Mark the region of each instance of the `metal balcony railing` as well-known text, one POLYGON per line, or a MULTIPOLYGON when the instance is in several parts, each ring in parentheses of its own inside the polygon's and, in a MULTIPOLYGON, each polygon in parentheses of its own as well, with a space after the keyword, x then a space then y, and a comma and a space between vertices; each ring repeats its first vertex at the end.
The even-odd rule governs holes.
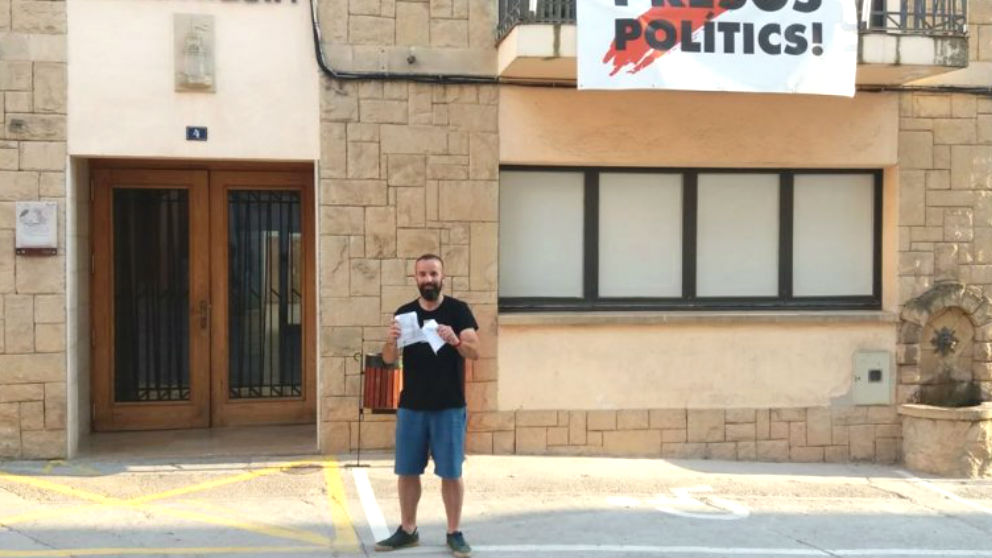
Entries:
MULTIPOLYGON (((861 31, 873 31, 890 33, 953 36, 964 36, 967 31, 967 0, 858 0, 861 31)), ((540 23, 547 24, 576 24, 576 0, 499 0, 499 18, 497 40, 501 40, 518 24, 540 23)))
POLYGON ((499 20, 497 34, 497 41, 501 40, 518 24, 540 23, 545 24, 576 24, 576 0, 499 0, 499 20))
POLYGON ((861 31, 868 31, 903 34, 915 34, 933 36, 964 36, 967 32, 967 0, 859 0, 861 31))

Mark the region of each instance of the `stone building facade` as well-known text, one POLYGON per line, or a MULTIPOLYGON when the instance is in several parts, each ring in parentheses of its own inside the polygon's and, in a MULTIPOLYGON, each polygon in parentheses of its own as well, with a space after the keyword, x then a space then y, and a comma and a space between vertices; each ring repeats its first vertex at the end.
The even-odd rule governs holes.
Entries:
MULTIPOLYGON (((901 160, 900 257, 899 273, 901 302, 910 304, 904 308, 897 357, 900 368, 899 401, 914 401, 922 387, 934 383, 935 369, 927 360, 933 353, 934 332, 945 327, 961 339, 957 351, 967 353, 955 380, 974 382, 982 399, 987 401, 992 393, 992 373, 986 298, 989 292, 992 235, 992 193, 989 189, 992 169, 989 165, 992 100, 986 95, 912 93, 902 96, 900 135, 901 160)), ((979 36, 988 26, 977 25, 979 36)))
MULTIPOLYGON (((494 409, 496 386, 496 325, 498 189, 498 91, 496 85, 448 84, 397 79, 321 79, 320 246, 321 362, 323 411, 320 428, 321 449, 346 452, 357 447, 361 354, 379 352, 394 309, 416 297, 411 262, 423 253, 437 253, 444 259, 448 293, 471 304, 482 331, 481 359, 469 368, 465 395, 472 410, 494 409)), ((407 72, 461 74, 494 70, 496 7, 469 1, 410 2, 386 0, 321 0, 319 12, 327 63, 336 70, 373 73, 399 59, 407 72)), ((370 415, 361 435, 362 447, 387 448, 393 445, 393 419, 387 415, 370 415)))
MULTIPOLYGON (((316 0, 321 59, 314 59, 309 3, 133 0, 128 14, 109 0, 0 0, 0 291, 2 298, 0 353, 0 458, 44 458, 76 455, 79 439, 91 435, 92 378, 107 371, 90 369, 93 314, 90 282, 92 169, 201 170, 206 173, 274 168, 313 169, 316 387, 315 444, 324 454, 393 447, 393 416, 359 412, 364 354, 379 352, 394 309, 417 296, 411 274, 414 258, 429 251, 445 258, 446 292, 470 303, 480 324, 481 358, 467 369, 468 449, 474 453, 616 455, 783 461, 900 461, 901 427, 897 404, 913 399, 925 378, 919 367, 927 346, 901 316, 906 303, 950 281, 987 296, 992 276, 992 112, 985 72, 992 64, 992 11, 979 1, 969 5, 970 67, 918 83, 863 87, 854 99, 681 92, 583 92, 550 74, 544 83, 496 78, 506 68, 497 3, 480 0, 316 0), (801 309, 574 311, 501 309, 501 186, 507 170, 636 171, 691 169, 864 172, 881 178, 880 298, 874 307, 859 310, 801 309), (177 92, 157 71, 173 61, 137 65, 125 56, 102 60, 101 47, 124 53, 132 32, 167 41, 177 12, 212 16, 217 28, 243 28, 244 38, 219 35, 217 92, 177 92), (61 207, 59 253, 54 257, 14 255, 14 201, 55 200, 61 207), (859 351, 886 352, 895 378, 887 403, 854 404, 851 359, 859 351), (677 129, 686 137, 681 145, 631 150, 618 147, 616 137, 642 133, 650 146, 677 129), (185 143, 176 131, 189 124, 210 124, 209 142, 185 143), (261 37, 252 65, 220 55, 252 46, 245 37, 261 37), (118 38, 99 32, 127 14, 135 29, 118 38), (107 85, 132 72, 136 96, 107 85)), ((990 392, 990 343, 976 328, 972 378, 990 392)), ((552 59, 567 62, 567 26, 549 26, 555 35, 552 59)))
MULTIPOLYGON (((493 407, 495 390, 497 185, 498 171, 496 86, 444 85, 372 81, 333 83, 325 79, 322 103, 321 244, 321 303, 325 309, 321 325, 324 384, 323 447, 342 452, 356 442, 361 361, 354 356, 379 351, 394 310, 417 296, 411 273, 411 261, 425 253, 437 253, 444 259, 449 293, 470 303, 483 332, 480 360, 472 366, 465 393, 473 411, 493 407)), ((372 448, 392 445, 392 422, 370 420, 362 442, 372 448)))
POLYGON ((0 1, 0 112, 3 116, 3 128, 0 132, 0 196, 4 214, 0 228, 0 290, 3 301, 3 333, 0 348, 0 457, 44 458, 65 456, 67 440, 67 377, 67 314, 65 236, 60 239, 58 257, 19 256, 14 254, 15 201, 48 200, 58 202, 64 231, 65 210, 67 85, 66 80, 66 39, 67 27, 65 1, 0 1))
MULTIPOLYGON (((825 406, 694 408, 573 408, 501 409, 498 395, 500 371, 497 360, 481 362, 485 376, 475 371, 469 379, 470 415, 468 442, 473 451, 484 453, 630 455, 757 460, 838 462, 856 460, 895 462, 900 459, 901 424, 896 405, 913 397, 913 378, 904 366, 912 360, 900 344, 894 362, 900 369, 897 388, 890 405, 855 405, 841 397, 825 406)), ((982 281, 965 275, 980 272, 982 235, 976 222, 987 170, 972 168, 983 160, 979 151, 985 99, 976 93, 910 93, 863 92, 858 95, 894 96, 898 109, 898 164, 883 167, 900 172, 887 174, 886 204, 898 201, 898 269, 885 281, 890 296, 878 320, 883 328, 899 329, 897 316, 903 302, 926 291, 937 280, 956 279, 972 285, 982 281), (936 268, 944 269, 945 277, 934 277, 936 268), (969 193, 954 193, 955 189, 969 189, 969 193)), ((391 446, 391 422, 377 416, 364 427, 375 433, 363 446, 384 448, 391 446)), ((971 11, 971 52, 973 63, 982 61, 983 10, 971 11)), ((484 340, 527 320, 494 313, 494 318, 483 331, 484 340)), ((365 329, 365 351, 376 351, 382 329, 365 329)), ((375 8, 351 6, 348 20, 360 26, 367 21, 355 18, 375 8)), ((346 362, 337 368, 350 369, 352 397, 357 390, 357 362, 346 362)), ((440 245, 431 240, 407 254, 408 259, 426 248, 446 250, 442 231, 440 245)), ((516 141, 501 119, 500 126, 486 131, 502 134, 502 143, 516 141)), ((350 27, 347 37, 340 19, 337 26, 338 39, 351 41, 357 30, 350 27)), ((499 285, 494 271, 487 302, 494 305, 499 285)), ((409 44, 399 37, 409 36, 397 20, 396 45, 409 44)), ((351 448, 357 443, 354 411, 347 411, 352 424, 351 448)), ((363 88, 378 96, 378 88, 359 81, 359 104, 363 88)), ((432 25, 418 27, 434 31, 435 4, 429 5, 432 25)), ((396 232, 397 240, 408 234, 398 218, 396 232)), ((386 301, 385 265, 382 261, 382 301, 386 301)), ((497 246, 485 257, 493 267, 497 258, 497 246)), ((355 149, 339 149, 335 150, 341 161, 355 149)), ((399 298, 381 310, 396 306, 408 289, 399 289, 399 298)), ((427 191, 431 201, 431 170, 428 161, 427 191)), ((368 213, 366 209, 365 248, 368 257, 368 213)), ((816 317, 807 317, 798 321, 823 325, 816 317)), ((388 18, 391 12, 384 5, 376 15, 388 18)), ((461 291, 457 275, 452 285, 456 297, 461 291)), ((372 151, 381 158, 380 169, 387 164, 385 153, 372 151)), ((361 220, 356 211, 354 233, 359 233, 361 220)), ((379 44, 391 45, 389 36, 379 36, 379 44)), ((397 198, 397 215, 404 213, 403 202, 397 198)), ((345 252, 345 240, 340 238, 336 251, 345 252)), ((427 202, 427 221, 431 220, 432 201, 427 202)), ((445 121, 435 109, 434 124, 445 121)), ((515 109, 500 107, 502 117, 515 109)), ((357 338, 347 350, 356 353, 357 338)), ((329 146, 325 127, 323 146, 329 146)), ((386 93, 392 85, 386 83, 382 87, 386 93)), ((483 301, 470 296, 475 305, 483 301)), ((498 212, 491 213, 498 225, 498 212)))

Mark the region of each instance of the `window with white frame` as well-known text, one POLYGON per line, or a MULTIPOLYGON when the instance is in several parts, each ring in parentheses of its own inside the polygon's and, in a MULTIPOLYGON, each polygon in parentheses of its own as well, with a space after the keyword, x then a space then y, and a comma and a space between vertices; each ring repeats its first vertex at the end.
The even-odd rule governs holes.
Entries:
POLYGON ((590 169, 504 167, 500 173, 499 300, 501 311, 564 309, 663 309, 751 308, 880 309, 881 171, 872 170, 590 169))
POLYGON ((823 296, 872 295, 872 271, 875 261, 875 254, 872 243, 865 241, 873 237, 874 176, 866 174, 831 175, 827 174, 805 174, 795 176, 794 183, 793 267, 793 293, 798 296, 823 296))
POLYGON ((779 186, 777 174, 706 173, 698 175, 697 228, 697 246, 696 250, 697 272, 696 295, 704 297, 729 296, 775 296, 778 291, 779 186))
POLYGON ((681 295, 682 266, 682 190, 680 177, 674 174, 600 173, 598 245, 598 290, 601 297, 632 296, 676 297, 681 295))
POLYGON ((500 232, 499 243, 505 248, 499 252, 500 292, 505 296, 581 297, 583 293, 583 230, 584 178, 582 173, 548 173, 537 176, 528 172, 503 171, 500 177, 501 192, 499 210, 505 224, 500 232))

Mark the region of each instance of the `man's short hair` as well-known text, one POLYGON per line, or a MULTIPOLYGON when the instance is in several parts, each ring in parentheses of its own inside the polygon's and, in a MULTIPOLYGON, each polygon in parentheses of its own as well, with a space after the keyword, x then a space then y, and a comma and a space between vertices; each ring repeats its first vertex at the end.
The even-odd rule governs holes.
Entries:
POLYGON ((422 261, 433 260, 437 260, 441 264, 442 270, 444 266, 444 263, 441 257, 437 255, 430 253, 426 253, 417 258, 415 262, 415 266, 422 261))

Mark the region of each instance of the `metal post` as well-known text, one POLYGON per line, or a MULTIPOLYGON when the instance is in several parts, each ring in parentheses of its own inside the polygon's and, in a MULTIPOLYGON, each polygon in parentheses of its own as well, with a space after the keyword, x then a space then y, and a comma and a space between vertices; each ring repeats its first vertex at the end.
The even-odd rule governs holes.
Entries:
MULTIPOLYGON (((360 460, 361 450, 361 437, 362 425, 364 421, 364 389, 366 369, 367 362, 363 361, 361 353, 355 353, 354 358, 360 363, 360 370, 359 393, 358 402, 359 406, 358 437, 358 443, 356 459, 356 463, 352 464, 345 464, 346 468, 354 467, 358 468, 363 467, 369 467, 368 464, 363 465, 360 460)), ((349 444, 350 442, 350 431, 349 433, 349 444)))

